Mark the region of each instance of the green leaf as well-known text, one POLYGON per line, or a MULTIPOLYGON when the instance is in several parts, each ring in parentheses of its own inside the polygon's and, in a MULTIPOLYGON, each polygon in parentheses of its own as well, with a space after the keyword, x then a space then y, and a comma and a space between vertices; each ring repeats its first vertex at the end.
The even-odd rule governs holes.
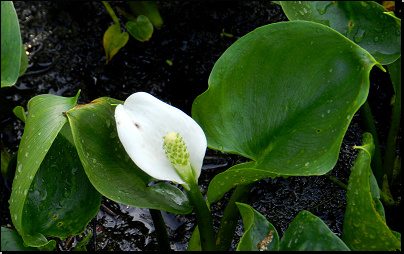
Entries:
MULTIPOLYGON (((15 173, 10 201, 10 212, 13 224, 20 234, 24 235, 22 222, 23 218, 22 216, 29 188, 30 188, 34 178, 41 164, 49 150, 53 142, 63 125, 67 122, 67 118, 61 113, 73 108, 77 101, 78 93, 76 97, 66 98, 53 95, 40 95, 33 98, 28 102, 28 114, 24 131, 19 147, 17 161, 17 169, 15 173)), ((41 245, 45 244, 47 240, 42 238, 41 245)))
POLYGON ((370 191, 369 176, 371 170, 370 166, 371 160, 372 149, 374 149, 373 138, 370 133, 364 133, 363 136, 362 146, 355 148, 360 148, 358 156, 354 163, 347 187, 347 205, 344 219, 342 239, 352 250, 374 250, 372 251, 401 249, 401 243, 390 230, 383 219, 377 211, 377 207, 381 204, 375 204, 370 191))
POLYGON ((1 1, 1 87, 9 87, 15 84, 19 76, 21 60, 21 38, 20 31, 17 14, 16 13, 12 1, 1 1))
POLYGON ((236 202, 238 208, 242 217, 244 226, 244 233, 237 247, 237 251, 255 251, 262 250, 274 251, 278 250, 279 246, 279 237, 277 232, 274 226, 266 220, 266 218, 250 206, 245 204, 236 202))
POLYGON ((366 50, 379 62, 384 65, 394 62, 401 54, 401 20, 399 23, 396 18, 384 13, 388 11, 383 6, 375 2, 353 1, 281 1, 281 5, 285 13, 290 20, 303 20, 312 21, 326 25, 334 29, 353 41, 366 50))
POLYGON ((209 88, 193 102, 192 116, 202 127, 207 137, 208 147, 224 152, 238 154, 253 160, 244 166, 237 166, 220 174, 221 181, 212 180, 208 190, 209 202, 213 202, 209 195, 221 196, 242 179, 233 176, 237 169, 243 170, 244 183, 255 181, 266 177, 300 175, 323 175, 333 168, 337 161, 342 139, 353 116, 367 98, 369 86, 369 72, 374 65, 378 64, 370 54, 329 27, 316 23, 304 21, 292 21, 271 24, 257 29, 236 41, 217 61, 208 80, 209 88), (212 190, 219 191, 211 194, 212 190))
POLYGON ((136 39, 142 42, 147 41, 151 38, 154 29, 152 24, 146 16, 142 15, 141 15, 137 17, 136 22, 132 21, 128 21, 126 24, 126 27, 129 33, 136 39))
POLYGON ((129 35, 127 32, 121 33, 120 25, 118 24, 114 24, 109 27, 105 33, 103 38, 103 42, 104 48, 106 55, 106 63, 108 63, 113 57, 121 48, 125 46, 129 39, 129 35))
POLYGON ((33 247, 28 247, 24 246, 24 243, 20 235, 15 231, 11 229, 7 228, 1 227, 1 251, 38 251, 38 249, 33 247))
POLYGON ((26 121, 26 117, 27 119, 24 108, 21 106, 16 106, 13 110, 13 112, 19 119, 25 123, 26 121))
POLYGON ((31 246, 36 246, 40 234, 54 237, 65 238, 71 235, 77 235, 83 232, 89 221, 96 215, 99 210, 101 200, 101 196, 94 188, 89 181, 84 171, 75 147, 62 135, 58 135, 42 163, 30 186, 26 196, 22 217, 22 230, 20 232, 25 242, 31 246))
POLYGON ((272 177, 276 177, 277 175, 267 171, 255 168, 255 161, 251 161, 246 163, 238 164, 221 173, 216 175, 211 181, 208 187, 208 191, 207 196, 210 203, 212 203, 218 200, 228 191, 232 188, 238 185, 245 185, 259 180, 265 178, 272 177))
POLYGON ((142 15, 147 16, 151 23, 152 23, 154 27, 159 28, 163 25, 163 21, 161 17, 158 9, 158 5, 156 1, 129 1, 127 2, 131 9, 134 14, 138 16, 142 15))
POLYGON ((302 210, 295 218, 286 231, 280 242, 280 251, 336 251, 349 250, 345 243, 333 233, 321 219, 307 211, 302 210))
POLYGON ((199 229, 197 224, 194 230, 188 243, 187 250, 188 251, 202 251, 202 248, 200 238, 200 234, 199 229))
POLYGON ((110 104, 122 104, 122 101, 120 101, 106 97, 102 97, 84 105, 79 105, 67 112, 73 135, 74 142, 87 175, 94 187, 103 195, 114 201, 124 204, 138 207, 156 209, 174 213, 183 214, 191 212, 192 208, 185 194, 174 186, 166 183, 159 183, 149 187, 146 185, 153 179, 137 167, 127 154, 120 141, 117 134, 116 123, 114 117, 115 107, 110 104))
POLYGON ((26 51, 24 46, 21 42, 21 59, 19 72, 19 76, 22 76, 26 71, 28 67, 28 56, 26 55, 26 51))

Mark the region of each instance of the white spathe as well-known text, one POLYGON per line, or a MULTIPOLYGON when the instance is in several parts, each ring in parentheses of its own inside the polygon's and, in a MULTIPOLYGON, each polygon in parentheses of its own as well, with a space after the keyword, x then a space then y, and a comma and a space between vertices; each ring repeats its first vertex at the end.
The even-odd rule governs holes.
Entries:
POLYGON ((138 92, 129 96, 123 104, 116 107, 115 114, 118 136, 123 146, 130 157, 139 168, 154 178, 161 180, 169 180, 181 184, 185 183, 178 174, 174 167, 167 158, 163 149, 164 137, 170 132, 178 133, 183 139, 187 147, 190 157, 189 159, 196 181, 199 177, 207 146, 207 142, 206 137, 201 127, 190 117, 182 111, 164 102, 145 92, 138 92))

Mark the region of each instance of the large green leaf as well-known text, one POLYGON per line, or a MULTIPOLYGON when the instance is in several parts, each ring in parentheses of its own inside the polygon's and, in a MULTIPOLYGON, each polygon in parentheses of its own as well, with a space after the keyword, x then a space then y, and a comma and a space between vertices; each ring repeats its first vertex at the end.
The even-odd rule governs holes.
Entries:
POLYGON ((121 104, 122 102, 111 98, 103 97, 88 104, 78 106, 70 110, 66 113, 69 119, 71 125, 74 141, 81 160, 87 175, 94 187, 102 194, 110 199, 123 204, 139 207, 156 209, 181 214, 185 214, 192 211, 192 206, 190 206, 186 195, 174 186, 166 183, 160 183, 147 187, 152 178, 137 167, 127 154, 120 141, 117 135, 116 124, 114 116, 115 107, 110 104, 121 104))
POLYGON ((336 251, 349 250, 345 243, 332 232, 321 219, 307 211, 303 210, 294 218, 281 240, 279 249, 282 251, 336 251))
MULTIPOLYGON (((25 241, 28 236, 29 232, 24 232, 23 218, 25 203, 29 202, 28 195, 28 191, 31 187, 38 170, 44 159, 51 147, 53 142, 64 124, 66 123, 67 119, 62 113, 73 108, 77 101, 78 93, 76 97, 66 98, 53 95, 40 95, 33 98, 28 102, 28 114, 24 132, 19 147, 17 161, 17 168, 13 182, 11 197, 9 201, 10 205, 10 211, 13 224, 17 230, 23 237, 25 241)), ((47 243, 47 240, 40 234, 28 240, 35 246, 41 246, 47 243), (36 238, 38 242, 34 243, 36 238)))
POLYGON ((21 60, 21 38, 19 24, 17 15, 13 5, 12 1, 1 1, 1 87, 8 87, 14 85, 17 80, 19 76, 21 60))
POLYGON ((204 130, 208 141, 208 147, 225 152, 239 154, 254 161, 242 166, 238 165, 216 176, 210 184, 208 192, 209 202, 213 202, 212 195, 219 198, 236 184, 246 184, 266 177, 298 175, 319 175, 327 173, 336 164, 342 139, 354 114, 367 98, 369 86, 369 72, 376 63, 381 67, 369 53, 331 28, 317 23, 304 21, 290 21, 277 23, 261 27, 236 41, 220 58, 215 65, 208 80, 209 89, 195 99, 192 109, 192 116, 204 130))
POLYGON ((261 251, 266 250, 271 251, 275 251, 279 249, 279 237, 277 232, 274 226, 266 220, 266 218, 250 206, 242 203, 236 203, 242 217, 245 231, 238 245, 237 250, 240 251, 261 251))
POLYGON ((375 203, 370 190, 369 177, 371 170, 370 166, 371 160, 371 155, 374 149, 373 138, 370 133, 364 133, 363 139, 358 156, 354 163, 348 184, 347 199, 347 205, 344 219, 342 239, 352 250, 371 250, 375 251, 401 249, 401 241, 396 236, 388 227, 384 219, 379 213, 377 207, 381 204, 375 203))
MULTIPOLYGON (((312 21, 326 25, 336 30, 365 49, 379 62, 384 65, 394 62, 401 54, 401 23, 395 18, 382 12, 388 12, 383 6, 375 2, 353 1, 280 1, 281 5, 285 13, 290 20, 303 20, 312 21)), ((327 46, 334 47, 331 44, 327 46)))

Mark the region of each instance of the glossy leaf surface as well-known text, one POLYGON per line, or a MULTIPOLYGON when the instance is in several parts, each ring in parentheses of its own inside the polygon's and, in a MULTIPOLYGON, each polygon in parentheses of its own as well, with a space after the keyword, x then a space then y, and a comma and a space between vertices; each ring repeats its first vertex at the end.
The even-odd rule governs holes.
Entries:
POLYGON ((136 39, 142 42, 149 41, 153 33, 154 28, 152 24, 149 19, 145 16, 141 15, 137 17, 136 21, 128 21, 126 24, 127 29, 130 34, 136 39))
MULTIPOLYGON (((17 168, 14 179, 11 196, 9 201, 10 205, 10 212, 13 224, 17 230, 23 237, 28 237, 24 231, 23 219, 24 207, 29 200, 27 199, 29 190, 40 166, 52 145, 62 126, 66 123, 67 119, 62 113, 72 108, 76 105, 78 95, 75 97, 66 98, 53 95, 40 95, 31 99, 28 103, 28 114, 24 131, 19 147, 17 161, 17 168)), ((40 246, 46 244, 47 240, 40 235, 32 236, 32 246, 40 246), (35 243, 36 239, 40 242, 35 243)))
POLYGON ((23 238, 25 242, 31 246, 35 246, 37 240, 41 237, 40 235, 65 238, 71 235, 77 235, 83 232, 87 224, 97 213, 99 209, 101 201, 101 195, 94 188, 89 181, 84 171, 75 148, 64 136, 59 134, 56 138, 41 165, 31 184, 26 197, 22 218, 23 238))
POLYGON ((321 219, 307 211, 302 210, 295 218, 286 231, 280 242, 280 250, 285 251, 338 251, 349 250, 345 243, 333 233, 321 219))
POLYGON ((370 54, 329 27, 316 23, 304 21, 290 21, 277 23, 261 27, 236 41, 217 61, 208 80, 209 89, 195 99, 192 109, 192 116, 203 129, 207 137, 208 147, 224 152, 238 154, 253 160, 245 165, 237 165, 215 177, 210 184, 208 192, 209 202, 213 202, 237 184, 246 184, 266 177, 300 175, 320 175, 326 173, 333 168, 337 160, 342 139, 354 114, 367 98, 369 86, 369 71, 377 63, 370 54))
POLYGON ((270 251, 274 251, 278 250, 279 246, 279 237, 277 232, 274 226, 266 220, 266 218, 250 206, 242 203, 236 203, 242 217, 244 226, 244 233, 237 247, 237 251, 261 251, 265 250, 270 251))
POLYGON ((17 80, 19 76, 21 60, 21 38, 19 24, 17 15, 13 5, 12 1, 1 1, 1 87, 8 87, 14 85, 17 80))
POLYGON ((174 186, 166 183, 159 183, 152 186, 148 187, 149 182, 153 179, 136 166, 127 154, 120 141, 117 134, 115 118, 114 117, 115 107, 110 104, 122 104, 122 102, 111 98, 103 97, 86 104, 79 105, 66 113, 70 121, 74 141, 82 163, 88 177, 95 188, 103 195, 110 199, 123 204, 139 207, 157 209, 180 214, 185 214, 191 212, 192 208, 185 194, 174 186))
POLYGON ((375 251, 380 250, 388 250, 401 249, 401 242, 392 232, 387 226, 385 221, 377 211, 377 208, 371 194, 369 180, 371 157, 374 149, 373 138, 370 133, 364 133, 363 139, 358 156, 351 170, 352 171, 349 180, 347 190, 347 205, 344 219, 342 239, 352 250, 371 250, 375 251))
POLYGON ((121 33, 120 25, 118 24, 114 24, 109 27, 105 33, 103 38, 103 42, 104 48, 106 55, 106 63, 108 63, 113 57, 122 47, 126 45, 126 44, 129 39, 129 35, 127 32, 121 33))
POLYGON ((391 16, 383 13, 388 11, 383 6, 375 2, 366 1, 280 1, 281 5, 285 13, 290 20, 305 20, 320 23, 330 27, 334 29, 353 41, 366 50, 379 62, 384 65, 394 62, 401 54, 401 23, 391 16))

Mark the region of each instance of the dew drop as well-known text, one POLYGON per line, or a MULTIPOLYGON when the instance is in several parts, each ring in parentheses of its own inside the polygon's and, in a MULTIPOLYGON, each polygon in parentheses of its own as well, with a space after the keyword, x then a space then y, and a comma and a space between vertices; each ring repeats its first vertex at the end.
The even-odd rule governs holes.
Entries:
POLYGON ((357 43, 359 43, 363 40, 365 32, 366 32, 366 30, 358 29, 358 31, 355 35, 354 37, 354 41, 357 43))
POLYGON ((374 41, 377 42, 379 41, 379 37, 377 35, 375 38, 374 36, 374 41))

